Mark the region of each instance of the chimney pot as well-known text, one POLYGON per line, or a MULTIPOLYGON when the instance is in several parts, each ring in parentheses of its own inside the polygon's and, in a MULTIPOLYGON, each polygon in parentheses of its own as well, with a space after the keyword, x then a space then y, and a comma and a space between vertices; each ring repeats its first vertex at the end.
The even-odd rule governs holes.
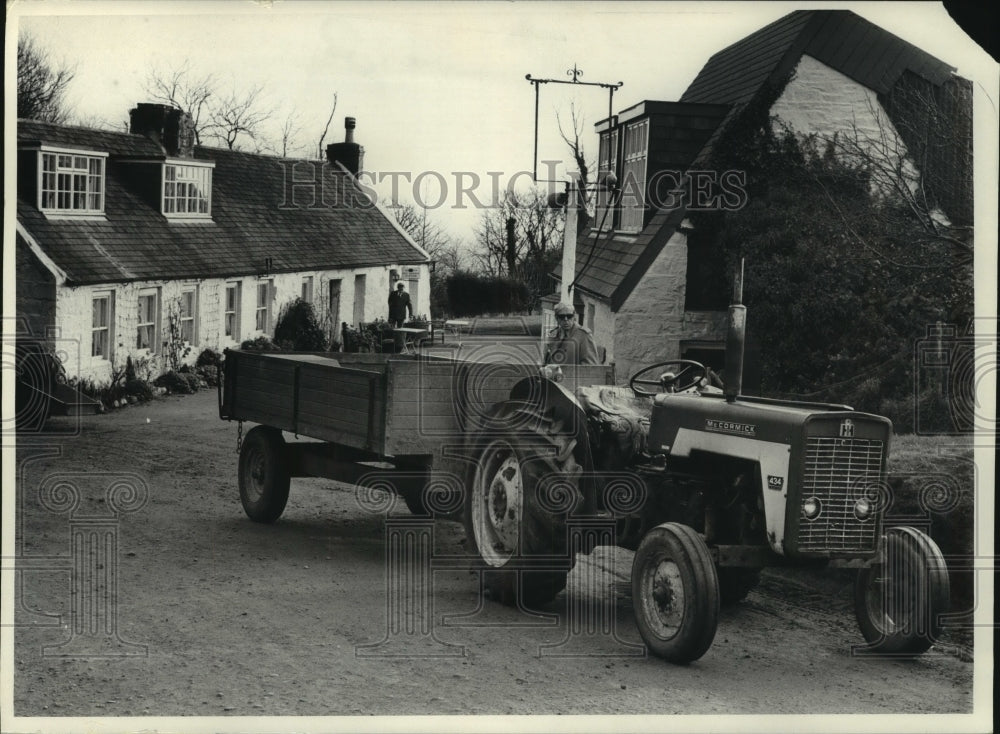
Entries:
POLYGON ((345 141, 341 143, 334 143, 327 146, 327 157, 331 164, 342 164, 352 175, 357 176, 363 166, 364 148, 354 141, 354 130, 356 126, 356 119, 352 117, 345 117, 345 141))

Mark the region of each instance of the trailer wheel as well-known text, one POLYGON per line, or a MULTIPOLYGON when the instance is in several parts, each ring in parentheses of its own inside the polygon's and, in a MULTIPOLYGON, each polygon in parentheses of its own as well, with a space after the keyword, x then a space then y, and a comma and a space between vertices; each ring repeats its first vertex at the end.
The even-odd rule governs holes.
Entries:
POLYGON ((708 650, 715 636, 719 613, 719 588, 716 569, 705 541, 691 527, 675 523, 664 523, 650 530, 641 541, 635 555, 632 572, 632 593, 637 625, 642 639, 653 653, 671 662, 684 664, 699 658, 708 650))
POLYGON ((470 489, 464 516, 467 537, 488 569, 484 571, 484 585, 491 598, 506 605, 532 607, 549 602, 566 587, 567 575, 575 563, 575 557, 568 547, 566 517, 579 500, 578 478, 582 470, 572 454, 576 443, 547 418, 537 416, 533 411, 506 409, 485 430, 494 438, 481 450, 469 484, 470 489), (518 425, 521 429, 505 432, 501 428, 518 425))
POLYGON ((760 581, 760 569, 754 568, 730 567, 717 567, 717 574, 718 578, 720 606, 731 606, 740 602, 746 598, 750 591, 757 587, 760 581))
POLYGON ((946 564, 939 548, 927 534, 910 527, 892 527, 884 533, 876 562, 859 572, 855 592, 855 610, 860 629, 872 652, 912 655, 924 653, 939 637, 942 629, 941 616, 948 611, 950 600, 950 582, 946 564))
POLYGON ((256 426, 248 432, 242 443, 239 460, 238 480, 241 502, 246 513, 251 520, 263 523, 272 523, 280 517, 286 505, 289 493, 290 479, 285 452, 285 443, 279 430, 264 426, 256 426))

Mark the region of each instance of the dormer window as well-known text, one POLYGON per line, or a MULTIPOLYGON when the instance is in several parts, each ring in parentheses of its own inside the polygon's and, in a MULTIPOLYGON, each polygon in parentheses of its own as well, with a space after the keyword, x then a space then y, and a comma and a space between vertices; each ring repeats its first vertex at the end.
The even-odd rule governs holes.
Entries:
POLYGON ((49 149, 43 148, 39 153, 41 164, 39 171, 39 209, 48 215, 104 215, 105 167, 107 154, 88 151, 49 149))
POLYGON ((209 219, 211 215, 211 196, 213 163, 200 161, 186 161, 182 164, 167 161, 163 167, 162 212, 167 218, 173 220, 200 220, 209 219))

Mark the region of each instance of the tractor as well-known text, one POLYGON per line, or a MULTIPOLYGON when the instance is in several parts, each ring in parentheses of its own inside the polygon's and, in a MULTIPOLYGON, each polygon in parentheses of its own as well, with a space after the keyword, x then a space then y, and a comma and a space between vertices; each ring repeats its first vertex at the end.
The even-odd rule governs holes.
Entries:
POLYGON ((689 663, 706 653, 715 635, 721 606, 742 600, 759 581, 761 568, 780 565, 858 567, 854 610, 868 651, 910 656, 926 651, 939 636, 949 601, 949 576, 941 551, 929 536, 917 528, 886 526, 887 456, 893 427, 887 418, 856 411, 845 405, 770 399, 741 394, 745 313, 739 281, 729 310, 725 368, 721 377, 697 361, 673 360, 648 366, 630 376, 628 387, 604 385, 565 387, 573 367, 548 368, 513 385, 508 399, 493 406, 477 431, 464 436, 469 465, 463 521, 468 539, 482 563, 489 596, 503 603, 532 609, 553 599, 563 588, 578 555, 608 542, 634 551, 630 588, 639 632, 650 652, 675 663, 689 663), (601 536, 570 531, 584 520, 604 522, 611 531, 601 536))

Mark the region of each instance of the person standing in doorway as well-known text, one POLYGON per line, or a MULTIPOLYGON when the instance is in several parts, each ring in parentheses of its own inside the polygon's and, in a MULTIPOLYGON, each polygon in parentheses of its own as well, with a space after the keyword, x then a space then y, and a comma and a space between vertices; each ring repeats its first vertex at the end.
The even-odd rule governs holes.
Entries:
POLYGON ((409 294, 405 290, 405 284, 401 281, 397 285, 396 290, 390 293, 388 300, 389 315, 388 319, 390 326, 394 328, 401 327, 408 317, 412 318, 413 314, 413 310, 409 294))

